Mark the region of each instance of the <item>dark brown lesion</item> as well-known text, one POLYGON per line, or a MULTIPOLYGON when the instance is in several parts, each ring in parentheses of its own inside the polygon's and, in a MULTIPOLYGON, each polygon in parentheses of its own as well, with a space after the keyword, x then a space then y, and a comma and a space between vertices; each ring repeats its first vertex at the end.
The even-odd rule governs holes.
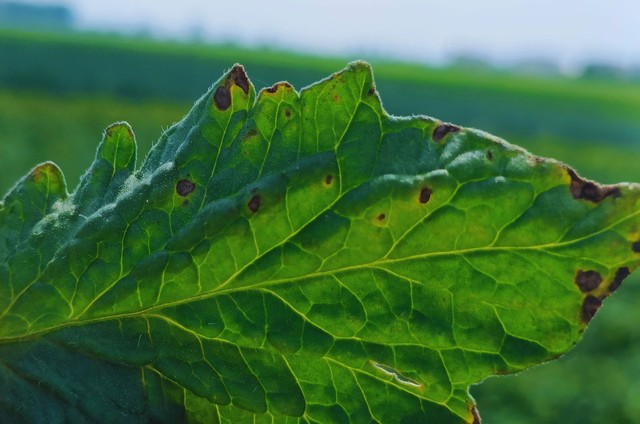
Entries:
POLYGON ((475 404, 471 407, 470 411, 472 415, 473 419, 473 420, 472 424, 481 424, 482 422, 481 418, 477 409, 476 405, 475 404))
POLYGON ((214 102, 216 106, 219 110, 224 111, 230 107, 231 103, 231 95, 228 83, 217 88, 213 98, 214 102))
POLYGON ((633 252, 640 253, 640 241, 636 241, 638 242, 634 242, 631 247, 633 252))
POLYGON ((585 293, 594 290, 599 287, 603 280, 601 276, 597 271, 591 270, 584 271, 582 270, 578 270, 575 277, 575 282, 581 291, 585 293))
POLYGON ((230 72, 229 78, 233 80, 236 86, 240 87, 244 92, 246 94, 248 94, 249 88, 249 80, 244 69, 242 65, 235 65, 230 72))
POLYGON ((437 126, 432 133, 432 137, 434 141, 438 142, 442 140, 448 134, 452 132, 456 132, 460 131, 460 127, 456 126, 457 125, 443 123, 437 126))
POLYGON ((181 196, 184 197, 188 196, 191 193, 195 190, 196 186, 196 184, 186 179, 182 179, 177 182, 176 187, 176 193, 181 196))
POLYGON ((386 214, 385 213, 381 213, 377 216, 377 220, 379 221, 383 221, 386 217, 386 214))
POLYGON ((328 176, 327 174, 324 181, 327 186, 331 185, 333 180, 333 176, 329 174, 328 176))
POLYGON ((245 94, 249 92, 249 81, 244 68, 240 65, 235 65, 230 71, 224 84, 219 86, 216 90, 213 97, 214 103, 219 110, 224 111, 228 109, 231 105, 231 82, 232 82, 243 90, 245 94))
POLYGON ((419 201, 421 204, 425 204, 429 201, 432 194, 432 190, 428 187, 423 187, 420 192, 419 197, 419 201))
POLYGON ((588 324, 595 315, 598 310, 602 304, 602 299, 591 295, 585 297, 582 306, 582 321, 588 324))
POLYGON ((597 203, 610 196, 617 197, 621 195, 619 187, 612 185, 601 185, 592 181, 583 179, 575 173, 575 171, 567 167, 566 169, 571 179, 570 190, 574 199, 582 199, 597 203))
POLYGON ((261 198, 259 194, 255 194, 249 201, 247 204, 247 206, 251 212, 255 213, 258 212, 259 208, 260 208, 262 199, 261 198))
POLYGON ((613 279, 608 288, 611 293, 618 289, 622 283, 624 279, 630 275, 630 270, 626 267, 622 267, 617 270, 615 275, 613 279))
POLYGON ((273 94, 277 92, 281 86, 282 87, 289 89, 293 87, 287 82, 278 82, 270 87, 263 89, 268 93, 273 94))

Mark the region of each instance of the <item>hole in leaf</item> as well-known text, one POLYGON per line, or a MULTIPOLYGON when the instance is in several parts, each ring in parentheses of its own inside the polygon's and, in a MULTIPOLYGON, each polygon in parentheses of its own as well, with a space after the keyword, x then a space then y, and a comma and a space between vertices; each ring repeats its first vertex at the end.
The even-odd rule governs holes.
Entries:
POLYGON ((393 377, 395 381, 401 384, 417 388, 422 388, 423 386, 422 384, 416 381, 406 377, 399 372, 395 369, 387 365, 382 364, 374 361, 369 361, 375 368, 383 373, 388 376, 393 377))

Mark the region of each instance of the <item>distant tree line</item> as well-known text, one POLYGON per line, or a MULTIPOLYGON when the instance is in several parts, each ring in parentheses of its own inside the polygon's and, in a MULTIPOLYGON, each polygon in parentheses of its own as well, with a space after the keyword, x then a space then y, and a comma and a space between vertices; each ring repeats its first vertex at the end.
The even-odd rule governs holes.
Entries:
POLYGON ((66 30, 73 29, 74 25, 74 17, 72 12, 68 7, 61 5, 40 5, 11 1, 5 2, 0 0, 0 27, 11 28, 46 30, 66 30))

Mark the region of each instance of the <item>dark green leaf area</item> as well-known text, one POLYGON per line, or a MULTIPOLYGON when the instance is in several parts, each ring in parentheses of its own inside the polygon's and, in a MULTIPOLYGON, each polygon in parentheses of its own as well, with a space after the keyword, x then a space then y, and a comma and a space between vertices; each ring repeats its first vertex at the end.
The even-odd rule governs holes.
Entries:
POLYGON ((640 263, 640 187, 629 184, 602 186, 583 179, 563 164, 534 156, 488 134, 420 116, 406 118, 390 117, 382 108, 369 66, 358 62, 299 93, 285 82, 256 92, 241 66, 235 66, 211 87, 182 121, 168 129, 136 170, 136 145, 132 130, 123 122, 107 128, 94 160, 74 192, 68 195, 62 174, 52 163, 41 164, 16 184, 0 204, 0 393, 0 415, 19 422, 84 422, 473 423, 479 417, 467 388, 491 375, 513 373, 560 356, 575 344, 603 301, 640 263))

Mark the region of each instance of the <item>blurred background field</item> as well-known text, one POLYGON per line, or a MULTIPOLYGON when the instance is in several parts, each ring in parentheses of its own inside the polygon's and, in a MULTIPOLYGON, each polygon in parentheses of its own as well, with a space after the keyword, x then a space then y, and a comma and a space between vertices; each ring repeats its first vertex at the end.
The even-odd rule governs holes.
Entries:
MULTIPOLYGON (((550 156, 569 164, 584 176, 604 182, 640 181, 640 71, 597 62, 586 65, 569 75, 544 62, 523 62, 509 66, 496 66, 475 57, 464 57, 436 66, 375 53, 316 55, 293 52, 278 46, 244 46, 200 40, 158 40, 153 37, 118 33, 74 31, 70 10, 11 3, 12 8, 32 13, 9 19, 10 3, 0 2, 0 190, 4 194, 19 178, 40 161, 53 160, 63 168, 71 192, 90 163, 104 128, 114 121, 126 120, 133 126, 139 145, 141 159, 164 130, 185 115, 194 101, 233 63, 243 63, 257 89, 286 79, 299 89, 342 68, 352 59, 366 59, 373 65, 377 86, 387 112, 397 115, 426 114, 443 120, 488 131, 541 156, 550 156)), ((640 278, 636 274, 608 300, 576 349, 556 362, 509 377, 492 378, 471 389, 486 423, 640 423, 640 278)))

